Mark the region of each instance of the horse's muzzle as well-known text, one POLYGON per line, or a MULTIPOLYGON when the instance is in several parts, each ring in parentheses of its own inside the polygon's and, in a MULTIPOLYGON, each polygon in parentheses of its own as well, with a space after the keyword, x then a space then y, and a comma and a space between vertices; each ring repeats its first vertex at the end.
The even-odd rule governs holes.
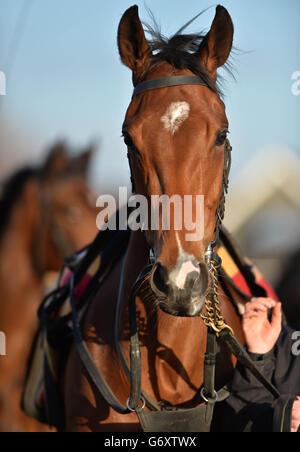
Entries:
POLYGON ((209 285, 209 270, 204 262, 198 262, 195 259, 182 261, 169 273, 167 269, 159 260, 155 265, 152 272, 151 281, 151 286, 153 291, 157 297, 161 307, 170 314, 180 316, 195 316, 199 314, 203 308, 209 285))

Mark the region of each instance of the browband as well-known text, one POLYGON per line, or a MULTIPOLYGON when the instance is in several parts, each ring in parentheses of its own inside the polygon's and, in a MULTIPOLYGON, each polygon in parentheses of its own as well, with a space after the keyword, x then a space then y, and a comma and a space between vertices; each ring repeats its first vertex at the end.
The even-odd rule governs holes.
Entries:
POLYGON ((146 81, 141 83, 136 86, 132 95, 136 95, 142 92, 154 89, 183 85, 199 85, 208 86, 200 77, 196 76, 182 75, 184 76, 172 76, 159 78, 146 81))

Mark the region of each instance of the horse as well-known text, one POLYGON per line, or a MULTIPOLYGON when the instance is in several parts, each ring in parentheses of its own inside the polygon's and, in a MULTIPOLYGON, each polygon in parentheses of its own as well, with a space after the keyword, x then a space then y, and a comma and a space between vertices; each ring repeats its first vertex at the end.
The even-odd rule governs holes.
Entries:
MULTIPOLYGON (((219 342, 216 363, 216 380, 212 382, 213 359, 209 364, 210 351, 211 327, 216 327, 205 304, 211 289, 218 290, 220 305, 218 312, 219 330, 233 331, 239 342, 244 345, 244 336, 238 306, 241 312, 246 301, 242 294, 224 281, 219 287, 211 264, 218 242, 218 233, 224 214, 224 205, 228 179, 230 146, 227 139, 228 121, 217 80, 217 69, 227 62, 232 48, 234 28, 230 15, 224 7, 218 6, 209 32, 204 35, 182 35, 185 26, 169 40, 154 29, 152 41, 148 41, 138 13, 138 6, 133 6, 123 14, 118 31, 118 46, 121 60, 132 72, 134 92, 124 120, 122 131, 127 149, 134 191, 147 199, 150 205, 152 196, 192 196, 193 220, 196 215, 196 194, 205 195, 203 239, 187 240, 187 235, 196 231, 196 225, 178 230, 173 225, 167 230, 163 230, 161 221, 157 230, 131 230, 127 251, 117 261, 91 300, 81 322, 73 318, 74 338, 61 382, 61 391, 65 412, 65 430, 84 432, 184 431, 170 428, 185 429, 182 417, 189 415, 191 424, 199 416, 192 410, 205 409, 205 417, 226 383, 231 380, 237 361, 232 351, 225 343, 219 342), (148 416, 157 415, 151 426, 147 425, 148 416), (145 272, 151 254, 152 267, 145 272), (163 416, 168 417, 170 423, 166 425, 163 416), (200 390, 205 384, 207 391, 200 390)), ((153 213, 149 206, 149 219, 153 213)))
POLYGON ((97 234, 95 208, 96 204, 87 183, 87 171, 93 148, 89 147, 76 157, 69 155, 68 146, 63 142, 58 142, 51 148, 44 164, 38 167, 26 167, 15 172, 4 184, 0 204, 1 213, 0 220, 0 330, 6 337, 6 356, 0 356, 0 431, 45 431, 45 426, 25 416, 20 407, 23 383, 29 350, 37 327, 36 311, 45 290, 45 277, 51 272, 58 272, 62 266, 65 256, 87 245, 97 234))

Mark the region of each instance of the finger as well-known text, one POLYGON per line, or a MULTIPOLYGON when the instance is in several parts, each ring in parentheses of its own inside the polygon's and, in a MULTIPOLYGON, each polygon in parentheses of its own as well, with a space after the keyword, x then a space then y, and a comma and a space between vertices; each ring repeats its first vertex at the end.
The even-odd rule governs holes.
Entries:
POLYGON ((258 298, 259 299, 255 299, 245 305, 248 306, 248 309, 255 308, 266 310, 272 308, 276 305, 276 303, 275 301, 270 299, 258 298))
POLYGON ((291 432, 295 432, 294 433, 298 432, 299 426, 300 426, 300 422, 298 421, 299 422, 295 421, 292 421, 291 426, 291 432))
POLYGON ((264 306, 269 309, 273 308, 276 304, 276 303, 277 302, 270 298, 265 298, 259 297, 261 298, 255 298, 251 300, 250 305, 257 305, 264 306))
POLYGON ((298 396, 296 401, 294 402, 292 411, 291 428, 291 432, 297 432, 299 428, 300 424, 300 397, 298 396))
POLYGON ((252 312, 257 311, 266 312, 268 308, 261 303, 257 301, 258 302, 254 302, 248 303, 245 305, 245 312, 252 312))
POLYGON ((243 316, 243 319, 246 320, 253 319, 251 318, 256 318, 260 317, 260 314, 258 312, 252 311, 247 313, 246 312, 243 316))
POLYGON ((273 328, 281 330, 282 324, 282 306, 280 302, 277 302, 275 306, 272 313, 271 324, 271 325, 273 328))
POLYGON ((294 402, 293 406, 292 415, 292 417, 297 419, 298 417, 300 421, 300 400, 299 398, 294 402))
POLYGON ((265 303, 276 304, 276 301, 273 299, 269 297, 253 297, 250 302, 255 301, 257 301, 265 303))

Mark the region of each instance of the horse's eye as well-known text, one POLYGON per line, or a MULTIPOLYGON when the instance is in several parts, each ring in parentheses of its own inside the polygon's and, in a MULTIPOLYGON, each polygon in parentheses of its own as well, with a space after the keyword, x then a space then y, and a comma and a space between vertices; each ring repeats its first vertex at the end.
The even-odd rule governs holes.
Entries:
POLYGON ((219 131, 216 137, 215 145, 218 146, 222 146, 224 144, 227 137, 227 134, 230 133, 226 130, 221 130, 223 131, 219 131))
POLYGON ((135 148, 133 141, 129 134, 125 133, 124 132, 123 138, 124 136, 124 142, 128 148, 133 149, 131 148, 135 148))

